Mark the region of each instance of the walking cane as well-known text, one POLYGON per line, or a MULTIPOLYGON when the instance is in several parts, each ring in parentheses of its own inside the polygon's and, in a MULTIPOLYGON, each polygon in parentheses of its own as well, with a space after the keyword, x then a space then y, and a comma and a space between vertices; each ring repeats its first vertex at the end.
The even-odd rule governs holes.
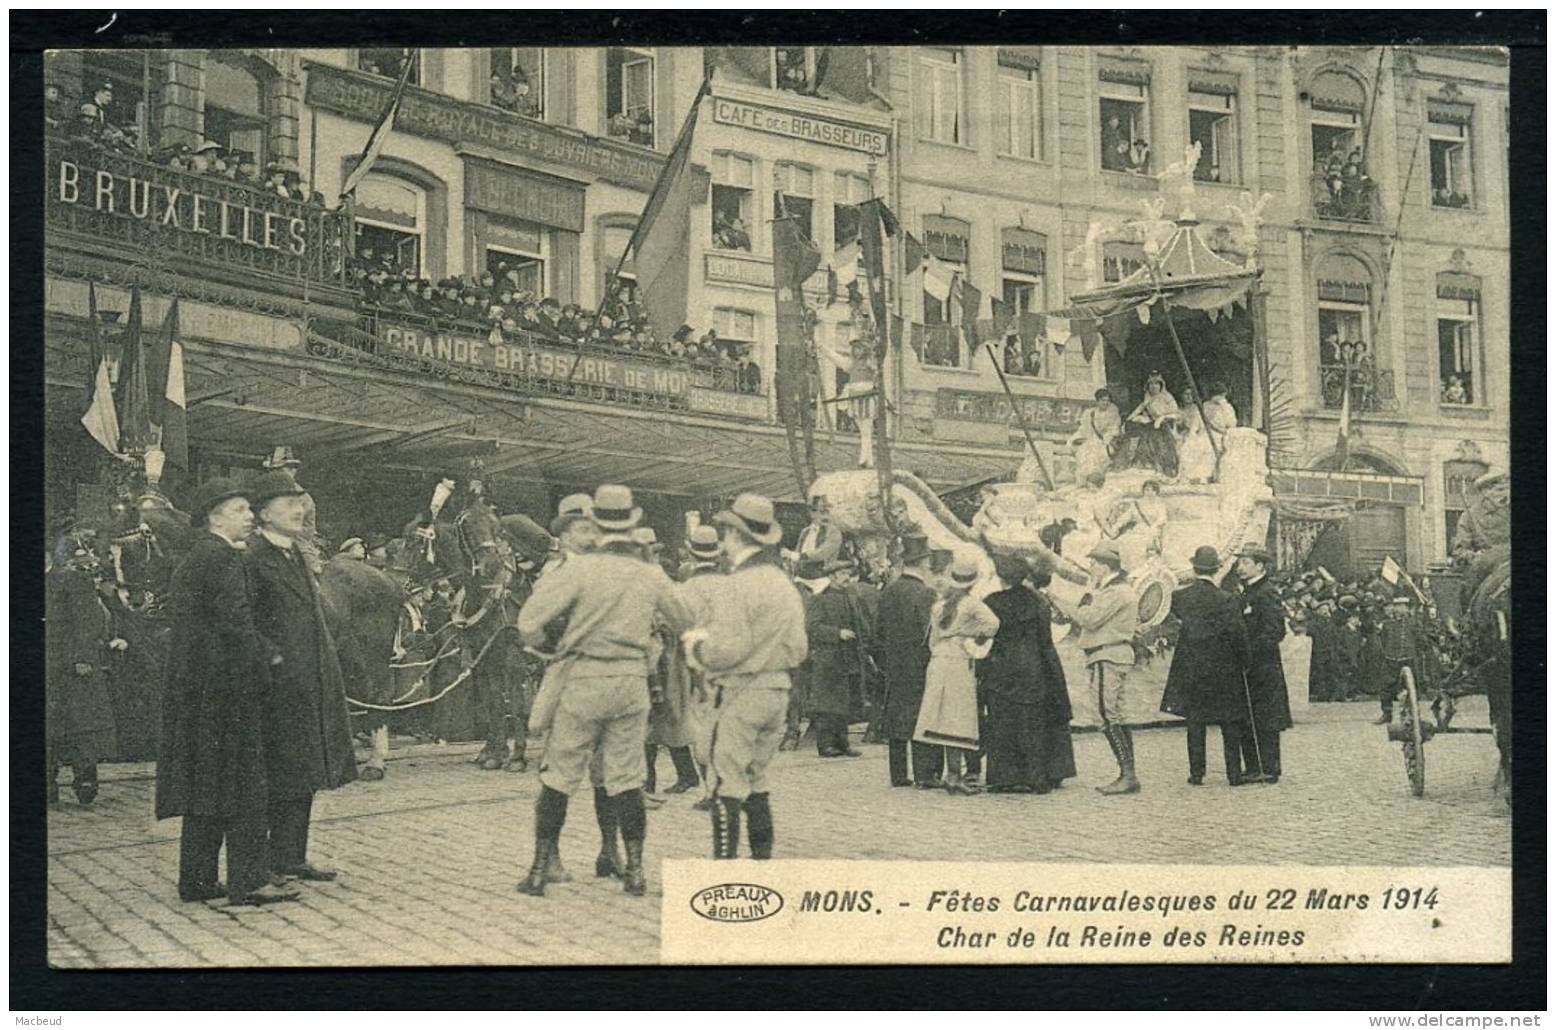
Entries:
POLYGON ((1251 691, 1246 676, 1246 670, 1242 670, 1241 675, 1246 706, 1250 717, 1249 724, 1249 733, 1253 741, 1260 782, 1265 782, 1265 772, 1262 760, 1262 754, 1257 737, 1254 710, 1251 699, 1251 691))

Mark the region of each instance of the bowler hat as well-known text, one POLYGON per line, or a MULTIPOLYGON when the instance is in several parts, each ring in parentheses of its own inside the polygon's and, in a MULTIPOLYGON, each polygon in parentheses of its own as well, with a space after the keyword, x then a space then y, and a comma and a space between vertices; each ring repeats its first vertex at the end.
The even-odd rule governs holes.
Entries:
POLYGON ((1110 541, 1104 540, 1098 542, 1089 553, 1089 557, 1098 560, 1111 563, 1116 566, 1121 566, 1122 562, 1120 552, 1116 544, 1110 541))
POLYGON ((688 537, 688 549, 693 556, 704 559, 715 558, 719 555, 719 540, 717 532, 712 526, 701 525, 692 529, 688 537))
POLYGON ((551 520, 549 531, 554 536, 559 536, 575 522, 589 519, 592 508, 592 500, 589 495, 580 493, 567 496, 559 505, 557 516, 551 520))
POLYGON ((1245 545, 1237 551, 1237 557, 1246 557, 1260 561, 1268 567, 1271 563, 1271 557, 1267 548, 1260 544, 1252 543, 1245 545))
POLYGON ((969 586, 977 581, 979 577, 979 568, 977 562, 971 555, 964 553, 959 553, 954 558, 948 572, 949 577, 953 583, 959 586, 969 586))
POLYGON ((921 533, 912 532, 903 534, 901 540, 901 560, 905 563, 911 563, 924 560, 930 557, 932 553, 927 537, 921 533))
POLYGON ((597 488, 591 502, 591 518, 598 527, 605 531, 625 532, 634 528, 641 518, 642 510, 635 506, 631 490, 626 485, 604 484, 597 488))
POLYGON ((767 497, 752 493, 744 493, 737 496, 729 508, 716 514, 713 521, 720 524, 731 526, 761 545, 775 545, 782 539, 783 530, 776 520, 773 502, 767 497))
POLYGON ((189 515, 196 524, 202 523, 209 512, 224 502, 235 497, 248 497, 252 499, 253 494, 235 479, 228 477, 215 477, 198 485, 191 495, 189 515))
POLYGON ((1206 545, 1197 548, 1191 560, 1191 565, 1195 572, 1212 573, 1218 570, 1221 565, 1221 559, 1215 547, 1206 545))
POLYGON ((274 498, 285 496, 301 496, 306 492, 296 481, 288 471, 276 470, 257 475, 249 485, 248 496, 257 510, 274 498))

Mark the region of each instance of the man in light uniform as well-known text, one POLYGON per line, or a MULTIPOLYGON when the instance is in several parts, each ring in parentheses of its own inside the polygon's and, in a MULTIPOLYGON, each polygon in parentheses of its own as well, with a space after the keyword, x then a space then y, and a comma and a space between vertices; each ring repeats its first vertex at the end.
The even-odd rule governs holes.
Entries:
POLYGON ((716 714, 711 747, 714 858, 734 858, 738 849, 740 813, 746 813, 751 857, 761 859, 771 858, 774 836, 766 773, 784 731, 791 672, 807 657, 805 609, 797 589, 781 568, 774 548, 783 537, 770 499, 745 493, 713 520, 724 528, 723 547, 729 570, 710 621, 683 636, 689 663, 703 672, 715 691, 716 714))
MULTIPOLYGON (((720 546, 718 531, 712 526, 699 525, 690 530, 687 540, 688 562, 684 567, 678 591, 690 609, 696 623, 702 625, 710 622, 719 603, 724 580, 719 564, 720 546)), ((685 646, 677 648, 677 660, 684 668, 691 686, 688 719, 692 727, 692 751, 705 788, 711 788, 710 744, 716 711, 713 706, 712 691, 701 673, 690 669, 686 659, 685 646)), ((710 809, 714 801, 710 792, 693 807, 710 809)))
POLYGON ((646 824, 642 788, 646 772, 644 752, 649 706, 647 677, 652 623, 656 612, 678 632, 692 625, 690 616, 662 569, 644 562, 630 534, 642 518, 628 487, 605 484, 593 496, 591 519, 602 535, 594 552, 571 556, 562 567, 541 578, 518 616, 518 629, 527 646, 536 646, 546 641, 548 625, 565 614, 568 622, 555 649, 565 667, 557 672, 563 679, 540 769, 542 792, 536 807, 536 855, 520 892, 543 896, 547 870, 565 820, 568 797, 585 778, 594 750, 601 750, 606 805, 614 809, 628 856, 623 876, 627 893, 646 894, 643 852, 646 824))
POLYGON ((1135 769, 1132 739, 1127 723, 1127 683, 1135 661, 1133 639, 1138 625, 1137 601, 1122 570, 1119 549, 1106 539, 1095 546, 1090 554, 1094 587, 1076 606, 1054 593, 1048 595, 1054 606, 1080 628, 1079 644, 1085 655, 1102 722, 1102 729, 1119 765, 1119 778, 1098 790, 1104 795, 1131 794, 1141 790, 1135 769))

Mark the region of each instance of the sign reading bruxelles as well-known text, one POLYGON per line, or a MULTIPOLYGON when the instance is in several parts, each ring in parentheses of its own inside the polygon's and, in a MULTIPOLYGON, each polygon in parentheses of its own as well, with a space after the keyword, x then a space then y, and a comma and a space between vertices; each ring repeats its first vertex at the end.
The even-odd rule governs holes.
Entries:
POLYGON ((151 222, 166 228, 233 241, 262 250, 284 251, 301 257, 307 250, 306 220, 280 210, 235 202, 230 191, 226 197, 209 194, 193 188, 201 182, 194 176, 172 181, 158 181, 86 166, 78 161, 61 158, 53 170, 50 202, 84 208, 106 215, 151 222))
POLYGON ((744 127, 773 134, 861 152, 877 156, 886 154, 888 147, 888 133, 855 125, 812 117, 798 113, 776 110, 748 103, 722 98, 714 98, 714 120, 719 123, 744 127))
POLYGON ((667 396, 684 396, 690 384, 690 373, 686 369, 584 353, 580 360, 579 351, 560 346, 544 346, 512 339, 495 341, 477 336, 428 330, 405 326, 390 326, 383 329, 383 337, 393 351, 470 367, 527 375, 542 379, 569 380, 574 383, 667 396))

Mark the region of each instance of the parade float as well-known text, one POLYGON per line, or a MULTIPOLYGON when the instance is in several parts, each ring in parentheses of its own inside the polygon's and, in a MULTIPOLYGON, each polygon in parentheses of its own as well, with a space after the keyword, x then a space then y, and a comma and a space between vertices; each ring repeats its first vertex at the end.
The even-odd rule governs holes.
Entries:
MULTIPOLYGON (((1266 543, 1275 500, 1268 480, 1268 434, 1255 426, 1269 409, 1268 367, 1258 312, 1258 228, 1262 205, 1248 195, 1230 212, 1240 224, 1241 264, 1212 251, 1194 214, 1192 168, 1199 154, 1191 147, 1182 167, 1178 218, 1163 218, 1164 198, 1145 203, 1142 218, 1111 231, 1093 223, 1080 257, 1094 288, 1102 241, 1123 238, 1142 244, 1144 262, 1120 281, 1075 295, 1067 307, 1047 313, 1048 326, 1069 334, 1057 344, 1081 346, 1088 359, 1103 346, 1111 401, 1099 401, 1070 442, 1075 462, 1046 460, 1036 444, 1007 482, 989 484, 970 524, 958 518, 924 482, 909 474, 892 472, 888 513, 877 469, 838 471, 818 475, 809 491, 868 565, 888 560, 891 538, 909 528, 923 533, 935 549, 971 554, 984 570, 978 593, 999 589, 990 554, 1013 553, 1052 573, 1049 590, 1077 602, 1089 588, 1086 555, 1105 537, 1118 547, 1138 604, 1137 664, 1130 693, 1131 721, 1139 724, 1171 720, 1158 710, 1176 633, 1169 616, 1171 594, 1191 575, 1189 558, 1197 546, 1212 544, 1225 561, 1217 579, 1228 573, 1241 546, 1266 543)), ((1070 691, 1076 726, 1098 726, 1097 699, 1090 696, 1084 658, 1071 633, 1056 627, 1055 635, 1070 691)), ((1309 638, 1289 635, 1282 652, 1294 712, 1306 708, 1309 638)))

